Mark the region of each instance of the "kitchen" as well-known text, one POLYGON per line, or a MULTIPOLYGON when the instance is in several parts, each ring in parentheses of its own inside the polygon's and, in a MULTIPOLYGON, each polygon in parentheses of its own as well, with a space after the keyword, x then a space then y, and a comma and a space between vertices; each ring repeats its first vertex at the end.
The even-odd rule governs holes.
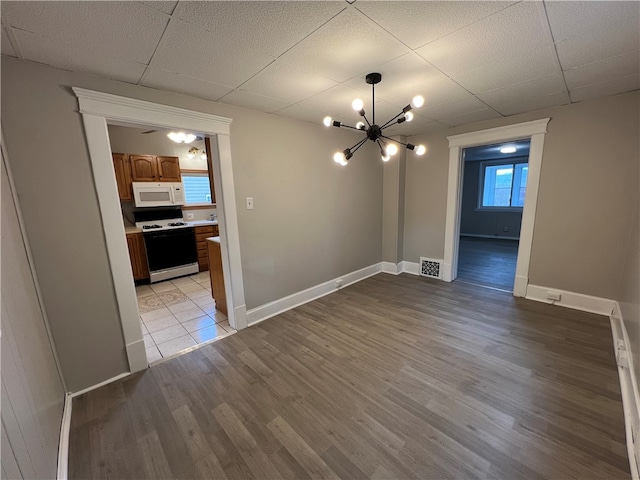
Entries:
POLYGON ((135 282, 139 314, 147 358, 150 364, 191 349, 201 344, 211 342, 235 332, 228 322, 227 316, 215 196, 212 179, 212 160, 210 152, 215 151, 215 138, 209 139, 187 133, 109 125, 108 128, 114 167, 133 278, 135 282))

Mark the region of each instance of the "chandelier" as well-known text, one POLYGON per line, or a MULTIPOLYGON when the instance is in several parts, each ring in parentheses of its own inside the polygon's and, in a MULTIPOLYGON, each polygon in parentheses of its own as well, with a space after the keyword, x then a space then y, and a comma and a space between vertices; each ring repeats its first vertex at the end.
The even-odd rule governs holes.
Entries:
POLYGON ((373 141, 379 146, 382 160, 386 162, 399 151, 396 143, 403 145, 409 150, 413 151, 418 155, 423 155, 427 148, 423 145, 415 145, 408 143, 404 143, 388 137, 383 134, 383 130, 392 126, 397 123, 410 122, 413 118, 413 114, 410 110, 421 107, 424 103, 424 98, 419 95, 414 97, 409 105, 403 108, 401 112, 380 126, 376 124, 375 113, 375 85, 381 82, 382 77, 381 73, 369 73, 365 78, 367 84, 371 84, 372 92, 372 117, 370 122, 365 114, 363 101, 358 98, 352 101, 352 108, 363 118, 366 123, 360 121, 353 127, 334 120, 329 115, 323 119, 323 124, 327 126, 344 127, 363 131, 366 136, 354 145, 340 152, 336 152, 333 157, 335 162, 345 167, 349 160, 357 150, 369 140, 373 141))

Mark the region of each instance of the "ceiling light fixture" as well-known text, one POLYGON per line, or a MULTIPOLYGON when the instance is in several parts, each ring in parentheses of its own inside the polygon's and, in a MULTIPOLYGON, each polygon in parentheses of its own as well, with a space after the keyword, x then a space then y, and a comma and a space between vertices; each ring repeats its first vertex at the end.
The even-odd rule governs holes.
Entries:
POLYGON ((336 152, 333 157, 335 162, 345 167, 349 160, 358 149, 368 140, 376 142, 379 146, 382 160, 386 162, 399 151, 397 144, 401 144, 418 155, 423 155, 427 148, 423 145, 415 145, 398 141, 383 135, 383 130, 397 123, 410 122, 415 117, 410 110, 421 107, 424 103, 424 98, 418 95, 414 97, 411 103, 402 109, 402 111, 381 126, 376 124, 375 115, 375 84, 379 84, 383 76, 379 73, 371 73, 365 76, 366 83, 372 86, 372 114, 371 123, 367 118, 364 109, 364 102, 358 98, 352 101, 352 108, 367 122, 358 122, 355 127, 333 120, 329 115, 323 119, 323 124, 327 126, 344 127, 364 131, 367 136, 351 147, 341 152, 336 152))
POLYGON ((507 145, 500 148, 500 152, 504 154, 507 154, 516 152, 517 149, 515 145, 507 145))
POLYGON ((200 150, 200 149, 196 147, 192 147, 188 150, 187 157, 187 158, 191 159, 195 158, 195 156, 199 154, 200 159, 205 160, 207 159, 206 151, 204 150, 200 150))
POLYGON ((167 134, 168 138, 177 143, 183 143, 188 144, 196 140, 197 136, 193 134, 188 134, 184 132, 171 132, 167 134))

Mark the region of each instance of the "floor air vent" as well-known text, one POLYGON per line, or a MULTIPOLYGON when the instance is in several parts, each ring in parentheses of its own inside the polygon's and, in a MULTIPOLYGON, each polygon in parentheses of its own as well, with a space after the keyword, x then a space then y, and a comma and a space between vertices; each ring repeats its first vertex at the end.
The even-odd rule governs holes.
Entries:
POLYGON ((442 278, 441 260, 432 259, 424 257, 420 257, 420 275, 431 278, 440 279, 442 278))

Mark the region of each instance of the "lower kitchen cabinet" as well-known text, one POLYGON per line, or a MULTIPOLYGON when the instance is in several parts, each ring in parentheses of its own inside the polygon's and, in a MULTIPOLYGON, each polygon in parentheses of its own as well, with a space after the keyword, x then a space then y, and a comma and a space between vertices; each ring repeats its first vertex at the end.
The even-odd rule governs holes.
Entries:
POLYGON ((227 308, 223 269, 221 253, 221 249, 219 237, 215 237, 217 240, 207 240, 207 244, 210 267, 210 277, 212 293, 216 306, 216 310, 228 317, 227 308))
POLYGON ((218 225, 207 225, 205 226, 199 226, 195 227, 196 241, 198 256, 199 271, 205 271, 209 270, 209 264, 207 250, 206 238, 210 237, 219 236, 218 225))
POLYGON ((149 272, 143 235, 142 233, 128 233, 126 236, 134 280, 143 280, 149 278, 149 272))

